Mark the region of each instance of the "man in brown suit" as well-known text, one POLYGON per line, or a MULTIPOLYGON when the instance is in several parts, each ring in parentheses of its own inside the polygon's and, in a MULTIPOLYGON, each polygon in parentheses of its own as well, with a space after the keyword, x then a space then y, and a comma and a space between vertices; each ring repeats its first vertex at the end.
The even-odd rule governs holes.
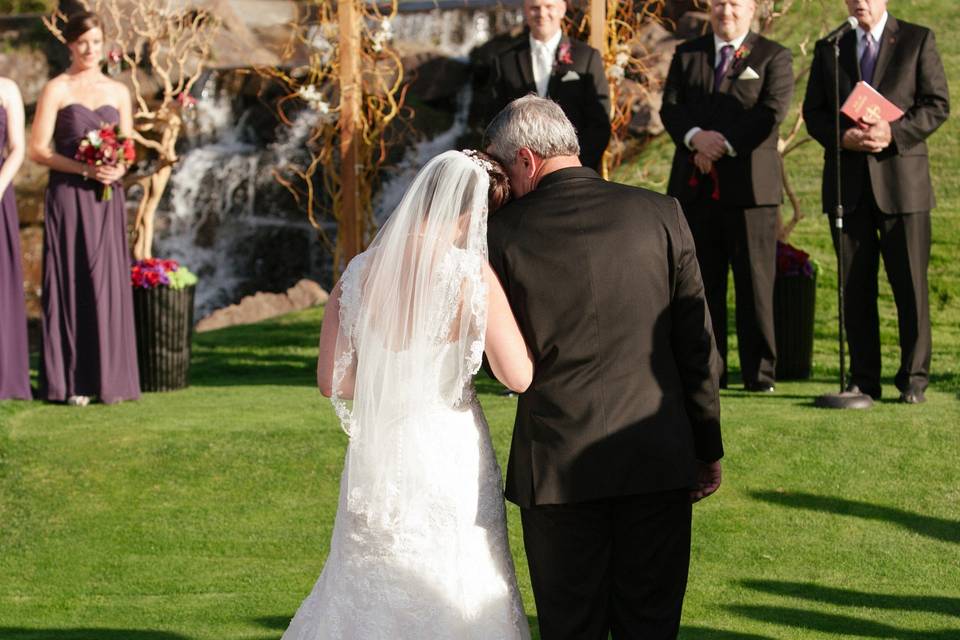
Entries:
POLYGON ((930 210, 936 205, 930 177, 926 139, 945 121, 949 113, 948 90, 943 66, 936 47, 932 30, 897 19, 887 12, 887 0, 845 0, 849 12, 860 24, 840 40, 839 83, 841 105, 859 80, 864 80, 905 112, 903 116, 892 123, 874 120, 855 122, 841 115, 841 197, 845 213, 843 233, 837 234, 833 218, 836 209, 833 47, 822 41, 817 44, 803 107, 808 132, 825 148, 822 190, 823 210, 830 215, 834 241, 844 243, 845 325, 851 357, 850 388, 879 399, 881 392, 881 357, 877 301, 879 261, 882 257, 897 306, 901 357, 895 380, 902 402, 912 404, 924 402, 931 357, 931 336, 927 276, 931 238, 930 210))

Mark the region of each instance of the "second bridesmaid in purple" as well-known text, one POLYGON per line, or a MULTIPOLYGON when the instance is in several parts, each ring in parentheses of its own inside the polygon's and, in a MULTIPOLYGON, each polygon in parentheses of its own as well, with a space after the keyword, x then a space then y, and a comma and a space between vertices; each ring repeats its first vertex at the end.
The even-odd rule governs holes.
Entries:
POLYGON ((13 179, 24 160, 24 109, 19 89, 14 82, 6 78, 0 78, 0 167, 0 399, 31 399, 26 316, 25 310, 18 216, 13 187, 13 179))
POLYGON ((102 22, 96 14, 84 12, 70 16, 62 31, 71 55, 71 64, 67 71, 47 82, 39 98, 29 144, 30 159, 51 168, 45 203, 45 223, 43 273, 43 340, 40 369, 40 397, 83 407, 95 396, 106 404, 140 397, 136 349, 124 195, 120 181, 126 170, 121 166, 90 166, 74 159, 82 138, 105 124, 115 124, 121 135, 131 135, 133 124, 131 100, 128 88, 101 73, 103 46, 102 22), (114 185, 112 198, 101 201, 105 185, 114 185))

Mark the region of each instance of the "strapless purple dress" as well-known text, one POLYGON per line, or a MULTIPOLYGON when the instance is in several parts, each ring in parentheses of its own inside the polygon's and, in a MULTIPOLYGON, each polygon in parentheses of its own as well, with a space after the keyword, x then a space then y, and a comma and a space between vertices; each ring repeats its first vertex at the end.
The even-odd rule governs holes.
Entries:
MULTIPOLYGON (((127 242, 125 202, 122 188, 114 188, 112 199, 105 202, 98 201, 103 185, 78 175, 51 171, 45 202, 45 224, 43 274, 43 344, 40 371, 40 395, 47 400, 62 401, 74 395, 97 396, 104 404, 140 398, 130 275, 130 256, 127 242)), ((119 113, 113 106, 103 106, 93 110, 78 104, 71 104, 58 111, 54 133, 54 143, 57 153, 73 159, 81 138, 104 123, 119 123, 119 113)))
MULTIPOLYGON (((0 203, 0 399, 31 399, 29 372, 27 329, 23 284, 18 215, 12 183, 1 196, 0 203)), ((8 123, 6 110, 0 105, 0 149, 6 149, 8 123)), ((0 167, 4 159, 0 158, 0 167)))

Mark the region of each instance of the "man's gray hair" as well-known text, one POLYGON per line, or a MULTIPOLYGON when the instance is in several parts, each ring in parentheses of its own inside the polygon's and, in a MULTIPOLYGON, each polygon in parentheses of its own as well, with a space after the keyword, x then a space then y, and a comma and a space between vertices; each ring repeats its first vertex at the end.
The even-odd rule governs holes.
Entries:
POLYGON ((493 119, 486 129, 485 136, 489 142, 489 152, 503 164, 512 164, 520 148, 526 148, 544 159, 560 156, 579 156, 580 150, 575 129, 567 118, 559 105, 551 100, 532 94, 513 100, 493 119))

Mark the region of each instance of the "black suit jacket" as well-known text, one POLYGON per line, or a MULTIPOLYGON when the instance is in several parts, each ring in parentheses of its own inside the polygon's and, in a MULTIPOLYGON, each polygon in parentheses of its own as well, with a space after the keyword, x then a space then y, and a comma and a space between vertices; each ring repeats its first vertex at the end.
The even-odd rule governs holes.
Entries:
POLYGON ((718 388, 720 368, 692 238, 677 201, 643 189, 607 182, 589 167, 560 169, 544 177, 537 188, 489 217, 490 263, 502 281, 522 331, 536 360, 533 385, 519 399, 506 480, 506 498, 522 506, 567 503, 685 488, 695 483, 696 460, 713 461, 722 457, 718 388))
MULTIPOLYGON (((933 32, 927 28, 898 20, 889 14, 881 40, 872 84, 879 92, 905 112, 903 117, 891 124, 892 144, 878 155, 846 150, 841 151, 842 188, 841 197, 846 211, 854 211, 868 179, 880 211, 891 214, 929 211, 936 205, 930 177, 926 140, 949 116, 949 96, 944 68, 936 48, 933 32)), ((821 40, 816 46, 802 111, 809 133, 825 148, 822 193, 823 211, 834 212, 836 205, 833 47, 821 40)), ((857 34, 851 31, 840 40, 840 100, 842 105, 861 77, 856 49, 857 34)), ((841 134, 856 124, 841 114, 841 134)))
MULTIPOLYGON (((610 93, 601 56, 595 49, 580 41, 562 36, 558 52, 567 44, 570 48, 572 64, 556 63, 548 84, 547 97, 558 103, 577 131, 580 148, 580 160, 586 166, 598 169, 611 134, 610 115, 610 93)), ((496 57, 492 76, 496 113, 514 99, 536 92, 529 39, 529 33, 526 29, 510 46, 496 57)))
POLYGON ((718 131, 724 135, 736 153, 736 157, 724 156, 715 164, 719 180, 719 199, 722 203, 740 207, 776 205, 783 201, 782 171, 777 149, 779 125, 786 117, 793 91, 793 76, 790 50, 751 31, 742 44, 749 53, 732 61, 730 70, 718 90, 714 89, 715 48, 713 35, 709 34, 681 44, 676 50, 667 76, 660 115, 665 127, 676 145, 667 193, 686 203, 702 199, 713 192, 712 180, 705 176, 694 186, 689 183, 695 169, 692 161, 693 152, 684 145, 684 136, 694 127, 718 131), (754 80, 742 77, 749 66, 759 77, 754 80))

